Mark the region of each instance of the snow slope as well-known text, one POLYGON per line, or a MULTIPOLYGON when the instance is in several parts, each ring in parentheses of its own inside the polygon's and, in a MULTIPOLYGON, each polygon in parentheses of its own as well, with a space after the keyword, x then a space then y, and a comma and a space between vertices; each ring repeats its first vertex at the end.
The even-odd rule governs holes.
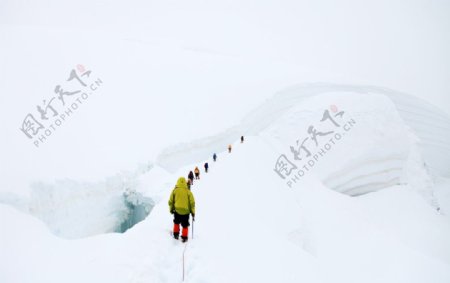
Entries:
POLYGON ((272 168, 261 164, 270 164, 270 154, 261 154, 273 151, 261 138, 254 138, 242 145, 236 145, 233 153, 217 164, 196 189, 199 208, 196 230, 199 234, 195 243, 196 255, 208 258, 207 265, 193 270, 193 282, 226 282, 231 280, 241 282, 303 282, 424 282, 429 281, 444 282, 448 281, 449 247, 448 242, 443 235, 449 232, 448 220, 444 220, 419 196, 405 187, 394 187, 384 193, 389 196, 375 194, 360 198, 351 198, 337 194, 311 179, 293 189, 283 186, 271 172, 272 168), (398 213, 407 219, 427 218, 426 228, 417 221, 406 221, 400 217, 390 217, 398 213), (394 194, 401 197, 395 199, 396 205, 386 205, 394 194), (219 214, 200 216, 203 211, 215 211, 219 214), (429 233, 413 234, 408 233, 415 230, 429 233), (241 180, 237 186, 235 180, 241 180), (403 207, 403 201, 409 203, 403 207))
POLYGON ((194 237, 186 246, 170 238, 171 220, 166 201, 172 188, 165 189, 166 198, 157 204, 148 218, 124 234, 102 235, 74 241, 62 240, 51 235, 41 223, 2 204, 2 222, 9 228, 1 237, 3 262, 1 273, 3 282, 99 282, 180 282, 182 274, 182 255, 185 248, 186 282, 300 282, 447 282, 450 278, 450 247, 448 240, 450 229, 448 218, 439 214, 416 192, 407 186, 392 187, 379 193, 353 198, 329 190, 314 178, 309 178, 294 188, 288 188, 272 170, 272 163, 277 154, 262 137, 247 137, 245 144, 235 144, 232 154, 222 153, 218 162, 212 162, 209 174, 202 173, 201 178, 192 188, 197 200, 197 217, 194 228, 194 237))

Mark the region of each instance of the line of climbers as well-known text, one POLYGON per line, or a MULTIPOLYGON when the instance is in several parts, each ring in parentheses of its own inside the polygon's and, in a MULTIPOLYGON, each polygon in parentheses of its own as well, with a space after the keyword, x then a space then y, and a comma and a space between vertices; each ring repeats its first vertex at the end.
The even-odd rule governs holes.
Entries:
MULTIPOLYGON (((174 216, 173 238, 179 239, 180 231, 180 223, 182 227, 181 236, 183 242, 188 241, 188 228, 190 225, 189 219, 191 214, 194 222, 195 220, 195 199, 193 194, 190 189, 193 184, 194 176, 196 180, 200 180, 200 169, 196 166, 194 170, 189 172, 187 182, 185 177, 179 177, 176 184, 175 188, 173 189, 168 202, 170 211, 174 216)), ((205 172, 208 173, 209 166, 207 161, 204 165, 205 172)), ((217 154, 215 152, 212 157, 215 163, 217 159, 217 154)), ((228 147, 228 152, 231 153, 232 146, 231 143, 228 147)), ((244 143, 244 137, 241 135, 241 143, 244 143)))

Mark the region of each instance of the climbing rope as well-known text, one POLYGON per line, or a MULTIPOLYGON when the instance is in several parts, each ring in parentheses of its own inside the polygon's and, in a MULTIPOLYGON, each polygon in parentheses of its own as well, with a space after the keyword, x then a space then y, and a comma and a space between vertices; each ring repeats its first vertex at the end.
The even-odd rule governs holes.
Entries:
POLYGON ((184 281, 185 277, 185 253, 187 246, 188 243, 186 242, 183 252, 182 257, 182 273, 183 271, 182 277, 182 281, 184 281))

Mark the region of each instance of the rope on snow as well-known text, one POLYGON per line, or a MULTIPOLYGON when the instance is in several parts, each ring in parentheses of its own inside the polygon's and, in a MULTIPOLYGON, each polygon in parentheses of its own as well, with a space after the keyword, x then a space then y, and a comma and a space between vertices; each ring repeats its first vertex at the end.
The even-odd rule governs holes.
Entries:
POLYGON ((182 281, 184 281, 185 277, 185 253, 187 245, 187 241, 186 243, 183 251, 182 258, 182 266, 183 264, 182 269, 183 272, 182 277, 182 281))

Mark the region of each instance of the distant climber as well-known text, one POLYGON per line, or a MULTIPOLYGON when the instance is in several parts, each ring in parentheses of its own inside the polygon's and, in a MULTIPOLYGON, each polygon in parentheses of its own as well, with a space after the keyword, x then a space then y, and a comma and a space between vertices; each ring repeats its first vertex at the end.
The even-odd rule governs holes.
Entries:
POLYGON ((232 146, 230 143, 228 146, 228 152, 231 153, 232 147, 232 146))
POLYGON ((195 179, 197 180, 200 179, 200 171, 198 167, 195 167, 194 171, 195 175, 195 179))
POLYGON ((188 179, 190 180, 191 185, 193 185, 194 175, 194 174, 191 170, 188 175, 188 179))
POLYGON ((181 237, 183 242, 186 242, 188 239, 188 227, 190 226, 189 219, 191 213, 194 222, 195 220, 195 201, 194 196, 188 188, 186 180, 184 177, 180 177, 177 181, 176 185, 171 194, 168 203, 169 205, 170 213, 174 215, 174 219, 173 236, 175 239, 179 239, 180 229, 180 223, 182 227, 182 233, 181 237))
POLYGON ((244 141, 244 136, 241 136, 241 143, 245 142, 244 141))
POLYGON ((216 162, 217 158, 216 152, 215 154, 214 152, 213 157, 214 162, 216 162))
POLYGON ((208 170, 209 166, 207 162, 204 164, 205 172, 208 173, 208 170))

